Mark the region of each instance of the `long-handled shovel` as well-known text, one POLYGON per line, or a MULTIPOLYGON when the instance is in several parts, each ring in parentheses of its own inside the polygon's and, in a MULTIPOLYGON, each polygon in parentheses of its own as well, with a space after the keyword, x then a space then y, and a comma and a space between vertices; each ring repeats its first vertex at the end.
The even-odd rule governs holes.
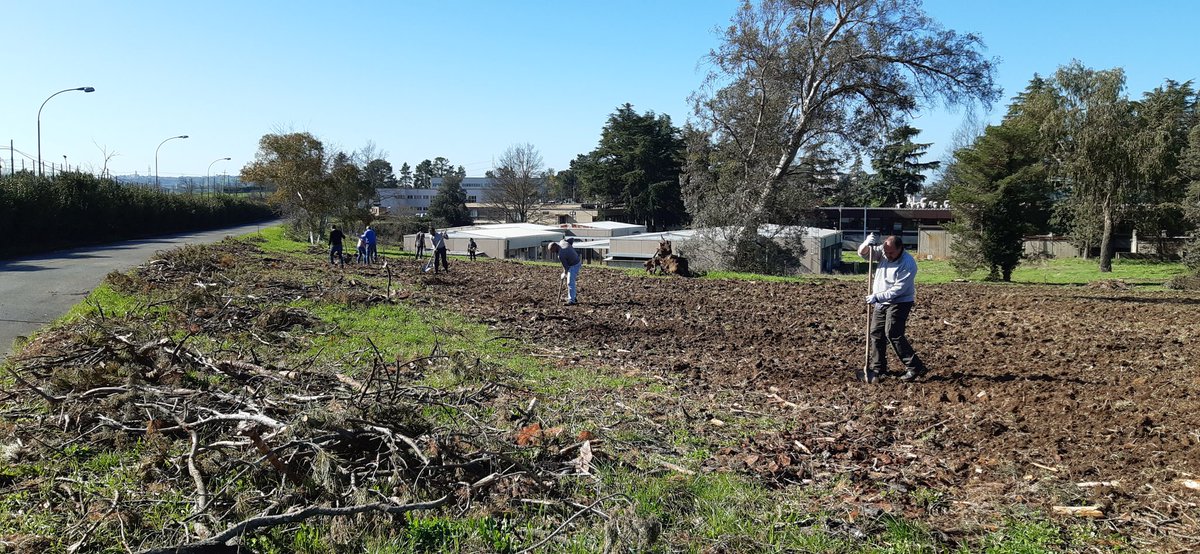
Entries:
MULTIPOLYGON (((858 379, 866 383, 874 383, 877 377, 871 374, 870 369, 871 331, 871 315, 872 305, 866 302, 865 348, 864 359, 864 367, 858 379)), ((873 244, 869 246, 868 255, 867 290, 868 295, 872 294, 873 268, 874 246, 873 244)))

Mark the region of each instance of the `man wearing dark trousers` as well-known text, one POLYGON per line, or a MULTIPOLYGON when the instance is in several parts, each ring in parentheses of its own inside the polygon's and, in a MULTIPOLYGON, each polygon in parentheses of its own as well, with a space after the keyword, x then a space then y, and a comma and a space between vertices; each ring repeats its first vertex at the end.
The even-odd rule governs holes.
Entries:
POLYGON ((345 235, 336 225, 331 228, 329 236, 330 250, 330 263, 344 266, 343 249, 343 242, 345 235))
POLYGON ((864 379, 870 383, 886 373, 887 363, 886 352, 889 343, 905 367, 905 373, 899 378, 903 381, 912 381, 925 374, 927 369, 917 355, 906 337, 906 323, 914 303, 917 266, 914 258, 905 251, 902 239, 898 236, 887 236, 882 246, 875 246, 875 236, 873 232, 858 248, 859 256, 879 263, 873 277, 871 292, 864 300, 873 307, 871 316, 870 337, 871 345, 868 366, 864 379))
POLYGON ((434 273, 438 273, 438 265, 441 264, 442 268, 445 272, 449 272, 448 265, 446 238, 446 231, 439 232, 435 229, 431 229, 430 233, 432 246, 434 250, 433 269, 434 273))

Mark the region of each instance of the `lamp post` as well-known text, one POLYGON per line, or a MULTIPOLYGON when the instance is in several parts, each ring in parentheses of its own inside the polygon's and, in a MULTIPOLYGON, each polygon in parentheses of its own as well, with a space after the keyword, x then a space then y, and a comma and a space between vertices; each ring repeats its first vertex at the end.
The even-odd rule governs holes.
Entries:
POLYGON ((75 91, 81 91, 87 93, 95 92, 95 87, 82 87, 65 89, 57 92, 49 96, 42 104, 39 108, 37 119, 38 162, 38 168, 39 176, 43 175, 42 161, 41 156, 41 143, 40 120, 40 115, 46 103, 55 96, 64 92, 75 91))
POLYGON ((165 139, 160 143, 156 149, 155 160, 155 188, 161 191, 159 184, 158 157, 159 150, 163 144, 164 144, 168 141, 175 139, 185 139, 189 138, 188 135, 178 135, 180 136, 175 136, 165 139))
MULTIPOLYGON (((222 157, 224 158, 219 158, 210 163, 206 172, 206 179, 205 183, 206 187, 210 187, 209 180, 210 182, 211 169, 212 165, 220 161, 227 161, 231 160, 231 157, 222 157)), ((209 190, 215 192, 211 187, 209 190)))

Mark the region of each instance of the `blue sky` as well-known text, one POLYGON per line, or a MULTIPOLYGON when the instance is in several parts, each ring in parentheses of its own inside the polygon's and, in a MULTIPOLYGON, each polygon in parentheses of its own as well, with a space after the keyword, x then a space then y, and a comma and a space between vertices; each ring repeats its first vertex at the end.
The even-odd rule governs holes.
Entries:
MULTIPOLYGON (((48 96, 67 87, 94 86, 96 93, 67 92, 48 101, 41 115, 43 159, 99 172, 107 150, 112 173, 154 173, 155 151, 165 138, 186 134, 189 139, 169 141, 159 149, 159 173, 164 176, 234 173, 254 158, 260 136, 270 132, 309 131, 331 148, 352 151, 372 142, 396 168, 441 155, 478 177, 511 145, 529 143, 540 151, 547 167, 564 170, 575 156, 594 149, 607 116, 627 101, 637 110, 669 115, 679 127, 691 116, 687 97, 699 87, 706 70, 703 57, 719 41, 714 29, 727 23, 738 3, 702 0, 354 2, 270 1, 43 1, 0 4, 8 63, 0 87, 0 150, 7 171, 10 138, 19 152, 37 157, 37 109, 48 96)), ((983 35, 989 57, 999 58, 997 79, 1005 94, 986 119, 997 121, 1009 97, 1020 91, 1035 73, 1048 74, 1075 58, 1094 68, 1124 67, 1132 97, 1172 79, 1183 81, 1200 78, 1200 64, 1194 57, 1194 24, 1200 20, 1200 2, 1152 0, 1141 5, 1117 1, 928 0, 925 10, 949 28, 983 35)), ((930 154, 940 158, 963 114, 934 109, 914 115, 921 142, 933 142, 930 154)))

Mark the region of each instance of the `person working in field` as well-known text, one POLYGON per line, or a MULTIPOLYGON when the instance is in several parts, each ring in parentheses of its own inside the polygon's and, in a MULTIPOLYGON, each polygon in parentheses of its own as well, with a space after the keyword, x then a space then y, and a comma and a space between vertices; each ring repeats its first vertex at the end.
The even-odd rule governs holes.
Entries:
POLYGON ((917 265, 913 257, 904 251, 902 239, 898 236, 887 236, 882 246, 875 246, 876 238, 873 232, 859 247, 858 254, 865 259, 878 262, 874 275, 870 294, 864 300, 873 307, 870 323, 870 350, 868 366, 865 377, 866 382, 874 382, 875 378, 886 373, 886 348, 889 342, 907 371, 899 378, 904 381, 911 381, 925 374, 927 369, 917 355, 906 337, 906 323, 915 301, 915 280, 917 273, 917 265))
POLYGON ((369 224, 361 237, 366 243, 368 262, 371 263, 377 263, 378 259, 377 248, 377 236, 375 231, 369 224))
POLYGON ((446 239, 447 239, 445 230, 440 232, 435 229, 431 228, 430 233, 432 246, 434 250, 433 265, 432 265, 434 273, 438 273, 438 265, 440 264, 445 272, 449 272, 448 265, 447 250, 446 239))
POLYGON ((344 266, 343 249, 343 242, 345 235, 335 224, 331 229, 329 236, 330 252, 330 263, 344 266))
POLYGON ((580 256, 573 247, 575 237, 571 237, 549 245, 550 252, 558 254, 558 258, 564 269, 561 277, 566 280, 567 290, 566 305, 573 305, 577 303, 577 279, 582 264, 580 256))
POLYGON ((365 264, 368 262, 367 257, 367 252, 365 239, 360 236, 357 240, 356 251, 356 263, 361 264, 365 264))
POLYGON ((418 260, 422 259, 424 255, 426 246, 426 236, 423 229, 416 233, 415 242, 416 254, 415 259, 418 260))

